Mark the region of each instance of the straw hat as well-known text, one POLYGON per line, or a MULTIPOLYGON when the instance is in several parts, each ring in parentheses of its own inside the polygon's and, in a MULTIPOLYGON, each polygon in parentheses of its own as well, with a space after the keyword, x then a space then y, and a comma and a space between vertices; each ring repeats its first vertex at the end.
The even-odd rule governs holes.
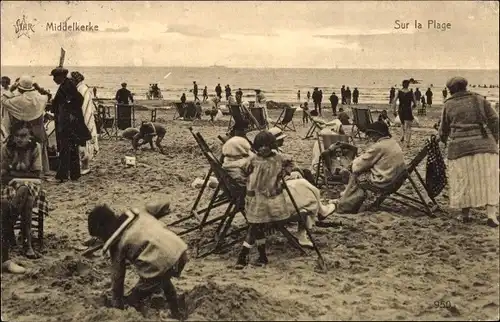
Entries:
POLYGON ((273 134, 275 136, 276 140, 281 140, 287 137, 280 128, 276 127, 274 127, 270 129, 269 128, 269 132, 273 134))
POLYGON ((26 91, 31 91, 35 89, 33 86, 33 79, 31 76, 27 75, 24 75, 20 77, 18 84, 18 89, 26 91))

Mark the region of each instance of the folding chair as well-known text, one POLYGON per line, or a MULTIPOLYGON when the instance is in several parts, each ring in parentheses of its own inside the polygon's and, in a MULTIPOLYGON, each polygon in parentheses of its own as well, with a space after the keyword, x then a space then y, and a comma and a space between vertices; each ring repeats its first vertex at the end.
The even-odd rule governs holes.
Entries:
POLYGON ((253 124, 255 125, 257 129, 266 129, 268 128, 268 124, 266 121, 264 113, 264 108, 262 107, 251 107, 250 110, 250 112, 257 123, 258 124, 253 124))
MULTIPOLYGON (((46 202, 46 194, 45 190, 41 189, 38 196, 35 199, 32 215, 32 228, 33 240, 38 243, 40 250, 42 250, 44 246, 44 221, 45 217, 48 213, 48 206, 46 202)), ((13 228, 13 234, 17 230, 21 230, 21 221, 20 214, 11 213, 16 220, 15 220, 13 228)), ((15 211, 11 206, 10 211, 15 211)))
POLYGON ((434 217, 434 210, 439 209, 439 206, 433 197, 429 195, 427 187, 423 178, 417 170, 418 165, 423 161, 428 154, 427 147, 424 147, 413 159, 408 166, 406 171, 403 172, 396 178, 391 186, 387 188, 381 188, 369 183, 361 183, 359 187, 372 192, 379 196, 376 199, 368 208, 371 209, 380 207, 383 202, 387 199, 391 199, 399 203, 419 211, 423 211, 429 216, 434 217), (418 199, 399 192, 400 188, 404 185, 406 181, 409 181, 413 189, 418 194, 418 199), (416 180, 411 177, 414 173, 421 184, 425 192, 431 201, 432 207, 425 201, 423 193, 421 192, 416 184, 416 180))
POLYGON ((352 138, 357 137, 361 139, 361 132, 365 133, 368 126, 369 125, 374 122, 373 121, 371 110, 368 108, 363 108, 353 107, 352 110, 353 115, 352 134, 351 132, 352 138))
POLYGON ((331 135, 323 135, 317 134, 318 145, 320 150, 320 156, 316 171, 315 183, 316 187, 321 188, 324 184, 328 189, 337 184, 346 184, 340 174, 336 174, 332 172, 332 161, 336 156, 336 150, 329 150, 331 145, 339 142, 341 143, 338 148, 342 150, 343 155, 352 161, 357 156, 358 150, 356 146, 349 144, 351 137, 346 135, 333 134, 331 135))
POLYGON ((111 106, 99 104, 97 107, 97 114, 99 119, 101 123, 101 127, 99 129, 100 139, 104 139, 106 135, 109 138, 117 137, 117 130, 115 121, 115 117, 112 117, 110 112, 111 106))
MULTIPOLYGON (((241 241, 241 238, 231 241, 233 242, 225 243, 226 238, 240 233, 248 228, 248 226, 237 229, 228 234, 232 223, 237 213, 241 213, 246 218, 244 207, 244 201, 246 189, 238 185, 223 168, 221 162, 215 157, 203 138, 200 133, 192 133, 203 153, 209 162, 225 194, 230 199, 230 204, 225 213, 217 228, 215 238, 216 243, 215 248, 197 257, 204 257, 215 252, 220 251, 241 241)), ((286 237, 289 242, 303 254, 307 254, 296 238, 286 229, 285 224, 290 221, 270 223, 269 228, 278 230, 286 237)), ((297 220, 305 227, 305 218, 303 213, 301 213, 283 178, 283 184, 292 201, 297 214, 297 220)), ((321 253, 317 247, 310 230, 306 228, 307 234, 312 243, 322 267, 327 268, 321 253)), ((200 231, 204 227, 200 226, 200 231)), ((211 220, 212 222, 219 218, 211 220)), ((201 245, 198 246, 198 251, 201 245)))
POLYGON ((336 124, 336 122, 326 122, 319 118, 317 118, 313 117, 310 113, 310 111, 304 111, 311 122, 311 126, 303 139, 308 139, 313 137, 315 133, 322 130, 328 126, 336 124))
MULTIPOLYGON (((200 216, 209 217, 210 211, 222 205, 226 204, 230 201, 221 191, 219 185, 214 191, 207 206, 201 209, 197 209, 200 203, 208 184, 209 180, 213 173, 212 167, 210 167, 202 185, 189 214, 189 216, 180 219, 169 224, 169 226, 175 226, 190 219, 195 219, 201 222, 202 220, 200 216)), ((184 235, 189 233, 200 228, 198 224, 196 227, 190 228, 178 233, 178 235, 184 235)), ((219 138, 223 144, 227 140, 220 136, 219 138)), ((223 162, 223 157, 222 155, 219 162, 223 162)), ((191 133, 193 128, 190 128, 191 133)))
POLYGON ((292 131, 296 132, 295 126, 293 122, 293 117, 295 112, 297 108, 287 107, 285 107, 282 111, 276 122, 275 121, 274 127, 279 127, 282 131, 286 131, 287 128, 292 131))
POLYGON ((241 124, 248 124, 248 125, 245 131, 248 132, 259 128, 258 122, 255 118, 250 112, 246 114, 246 110, 242 110, 242 107, 239 105, 229 105, 229 111, 230 117, 227 131, 230 131, 233 126, 238 123, 241 124))

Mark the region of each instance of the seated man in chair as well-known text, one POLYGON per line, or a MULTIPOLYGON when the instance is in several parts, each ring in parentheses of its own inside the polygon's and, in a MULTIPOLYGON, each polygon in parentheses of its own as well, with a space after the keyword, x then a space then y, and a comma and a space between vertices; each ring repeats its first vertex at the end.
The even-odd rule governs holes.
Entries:
POLYGON ((341 177, 343 183, 347 184, 350 176, 349 167, 357 151, 356 147, 350 144, 343 142, 337 142, 332 144, 328 149, 322 152, 324 162, 328 169, 331 175, 341 177))
POLYGON ((366 133, 369 138, 373 143, 363 154, 354 159, 350 167, 350 174, 349 181, 345 189, 341 194, 341 198, 335 201, 336 207, 336 213, 357 213, 361 207, 367 196, 366 192, 360 187, 360 183, 367 182, 379 188, 384 188, 389 187, 394 184, 396 180, 402 172, 406 171, 403 152, 400 146, 391 136, 386 123, 378 121, 368 125, 366 133))

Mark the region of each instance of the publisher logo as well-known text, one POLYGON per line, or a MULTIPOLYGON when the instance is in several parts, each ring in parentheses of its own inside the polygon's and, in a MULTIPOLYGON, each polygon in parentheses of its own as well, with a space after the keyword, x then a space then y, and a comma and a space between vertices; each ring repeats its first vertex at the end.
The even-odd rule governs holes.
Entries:
POLYGON ((23 15, 22 19, 17 19, 15 25, 14 23, 15 31, 17 38, 24 36, 25 36, 30 39, 30 34, 34 33, 35 32, 34 28, 35 24, 29 21, 25 15, 23 15))

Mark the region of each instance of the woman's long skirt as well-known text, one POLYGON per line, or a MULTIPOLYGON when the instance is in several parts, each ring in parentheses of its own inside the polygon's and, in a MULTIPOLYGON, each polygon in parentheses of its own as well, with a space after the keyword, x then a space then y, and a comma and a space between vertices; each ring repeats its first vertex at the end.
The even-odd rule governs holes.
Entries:
POLYGON ((499 197, 499 155, 491 153, 482 153, 468 156, 453 160, 448 160, 448 173, 449 189, 450 207, 458 209, 467 208, 474 208, 489 205, 497 205, 499 197))

